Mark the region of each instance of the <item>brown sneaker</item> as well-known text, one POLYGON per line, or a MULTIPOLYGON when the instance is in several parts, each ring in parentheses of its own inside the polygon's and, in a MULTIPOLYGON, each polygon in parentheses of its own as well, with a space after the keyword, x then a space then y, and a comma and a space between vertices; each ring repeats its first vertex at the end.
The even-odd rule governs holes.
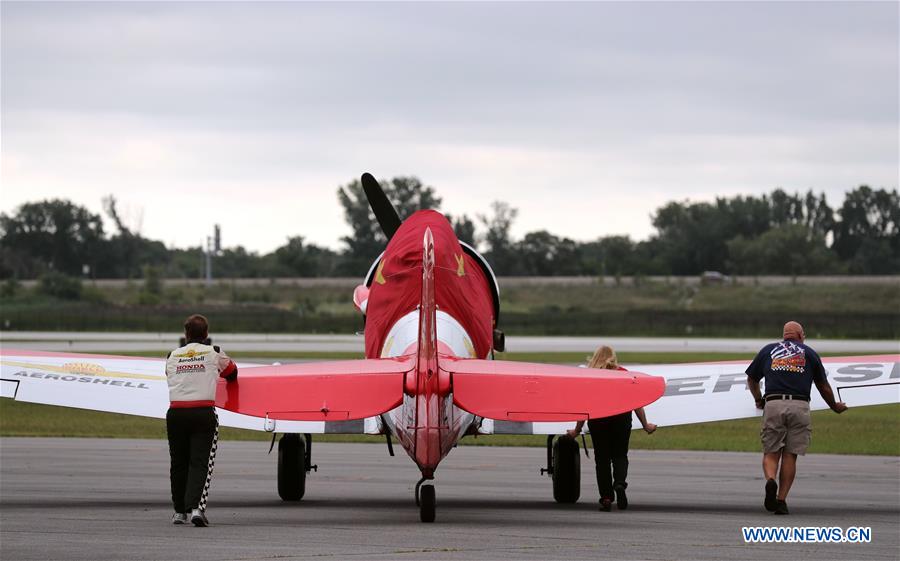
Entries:
POLYGON ((610 512, 612 507, 612 502, 611 498, 601 498, 600 503, 599 510, 601 511, 610 512))

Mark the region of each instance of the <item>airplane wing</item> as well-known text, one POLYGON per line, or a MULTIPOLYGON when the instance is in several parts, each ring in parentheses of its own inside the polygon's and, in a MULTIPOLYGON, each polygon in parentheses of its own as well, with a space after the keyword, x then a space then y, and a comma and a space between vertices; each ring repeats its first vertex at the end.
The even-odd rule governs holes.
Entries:
MULTIPOLYGON (((729 362, 680 365, 662 365, 640 366, 645 370, 666 377, 666 391, 662 399, 645 409, 649 419, 661 426, 681 425, 712 421, 757 417, 762 415, 762 411, 756 408, 747 388, 745 371, 750 361, 733 361, 729 362)), ((895 403, 900 403, 900 355, 867 356, 822 358, 837 401, 844 401, 851 407, 895 403)), ((811 391, 810 409, 815 410, 829 409, 814 386, 811 391)))
MULTIPOLYGON (((264 366, 240 363, 238 383, 242 387, 241 402, 222 403, 217 412, 220 425, 254 430, 299 433, 380 433, 377 417, 364 418, 384 411, 399 403, 402 393, 402 378, 408 365, 398 360, 360 360, 325 363, 290 364, 279 366, 264 366), (288 391, 301 393, 307 396, 299 401, 299 408, 317 406, 318 416, 285 415, 284 410, 299 410, 296 406, 286 406, 278 400, 278 395, 284 396, 288 391), (253 397, 264 389, 276 396, 274 402, 277 406, 268 417, 253 397), (371 384, 360 381, 359 374, 363 370, 374 373, 371 384), (321 412, 322 406, 336 413, 329 417, 321 412), (318 388, 315 392, 308 389, 313 384, 318 388)), ((20 401, 158 418, 165 418, 169 402, 164 359, 3 349, 0 353, 0 396, 20 401)), ((227 386, 223 379, 218 390, 223 399, 227 398, 227 386)))
MULTIPOLYGON (((745 371, 750 360, 705 363, 634 366, 642 371, 665 379, 665 392, 660 399, 645 407, 648 420, 662 427, 715 421, 757 417, 763 413, 756 408, 747 387, 745 371)), ((832 357, 822 359, 836 398, 852 407, 896 403, 900 403, 900 355, 832 357)), ((573 427, 573 423, 520 423, 485 419, 481 428, 482 434, 560 434, 573 427)), ((828 408, 814 387, 812 391, 811 410, 820 410, 828 408)))
POLYGON ((443 357, 439 367, 451 374, 454 404, 478 416, 503 421, 529 421, 546 422, 579 420, 607 416, 629 411, 655 401, 663 394, 665 384, 662 378, 637 372, 591 369, 545 364, 497 360, 459 359, 443 357))

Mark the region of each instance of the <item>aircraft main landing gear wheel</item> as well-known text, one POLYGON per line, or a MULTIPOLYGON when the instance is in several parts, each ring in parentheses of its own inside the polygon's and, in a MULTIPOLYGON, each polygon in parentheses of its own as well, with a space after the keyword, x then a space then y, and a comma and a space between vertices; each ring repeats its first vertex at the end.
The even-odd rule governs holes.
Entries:
POLYGON ((419 499, 420 513, 420 519, 422 522, 429 523, 434 522, 436 513, 436 498, 434 486, 429 484, 426 484, 421 487, 419 499))
POLYGON ((305 484, 307 469, 306 441, 298 434, 284 434, 280 439, 278 445, 278 467, 277 471, 278 493, 281 499, 285 501, 300 501, 305 493, 305 484))
POLYGON ((580 496, 580 483, 581 467, 578 442, 573 438, 566 436, 561 436, 554 443, 552 453, 553 461, 551 474, 552 478, 554 499, 559 503, 576 503, 580 496))

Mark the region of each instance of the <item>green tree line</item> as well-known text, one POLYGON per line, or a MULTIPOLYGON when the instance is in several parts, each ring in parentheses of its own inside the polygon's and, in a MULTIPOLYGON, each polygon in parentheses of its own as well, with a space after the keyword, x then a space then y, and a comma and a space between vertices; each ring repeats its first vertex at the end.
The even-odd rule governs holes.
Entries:
MULTIPOLYGON (((515 240, 510 232, 518 211, 505 201, 493 202, 488 213, 471 218, 465 215, 449 217, 460 239, 480 248, 499 275, 547 276, 570 275, 693 275, 712 270, 732 274, 900 274, 900 197, 897 190, 875 189, 864 185, 847 192, 840 207, 831 208, 822 193, 789 193, 779 188, 763 196, 721 197, 712 202, 673 201, 657 209, 651 217, 655 231, 647 240, 636 241, 626 236, 607 236, 583 243, 539 229, 515 240)), ((46 200, 23 204, 12 213, 0 215, 0 279, 48 278, 47 283, 64 283, 59 276, 106 278, 200 278, 205 273, 203 248, 167 248, 162 242, 146 238, 128 228, 120 218, 114 197, 104 199, 104 211, 116 229, 107 233, 102 217, 69 200, 46 200)), ((270 253, 254 253, 239 245, 221 250, 213 259, 215 277, 312 277, 361 275, 383 249, 386 241, 367 203, 359 180, 337 188, 337 195, 352 234, 343 238, 340 251, 307 243, 300 233, 287 238, 286 243, 270 253)), ((421 208, 441 209, 442 200, 433 188, 414 177, 397 177, 381 182, 402 218, 421 208)))

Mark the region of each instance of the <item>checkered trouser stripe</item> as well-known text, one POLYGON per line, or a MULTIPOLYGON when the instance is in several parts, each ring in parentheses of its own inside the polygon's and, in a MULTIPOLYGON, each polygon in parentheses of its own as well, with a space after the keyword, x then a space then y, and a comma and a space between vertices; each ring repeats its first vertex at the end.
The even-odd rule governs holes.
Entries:
POLYGON ((208 467, 206 479, 199 503, 198 507, 200 511, 205 512, 207 505, 208 494, 211 483, 214 467, 214 463, 217 449, 218 433, 219 426, 217 414, 214 414, 216 422, 214 434, 208 462, 208 467))

